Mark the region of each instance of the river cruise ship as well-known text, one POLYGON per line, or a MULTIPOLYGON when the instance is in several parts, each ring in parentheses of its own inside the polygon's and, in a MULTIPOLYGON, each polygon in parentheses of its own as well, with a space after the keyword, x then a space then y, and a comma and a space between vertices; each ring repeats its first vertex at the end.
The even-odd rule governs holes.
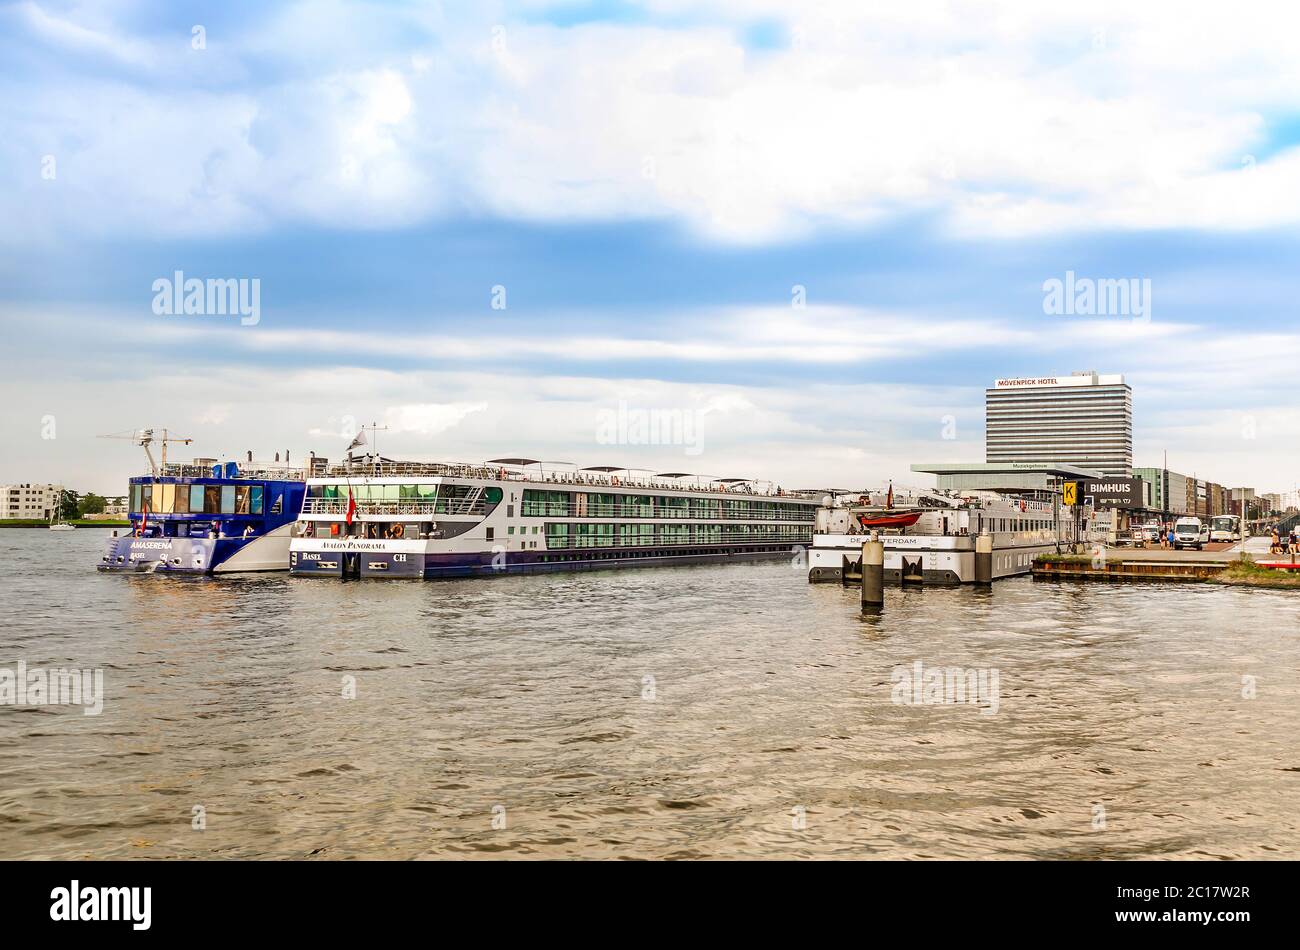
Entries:
POLYGON ((326 476, 311 478, 290 546, 290 569, 293 574, 347 578, 434 578, 693 563, 800 556, 811 540, 820 494, 786 492, 776 486, 742 478, 708 479, 682 473, 642 474, 607 466, 578 469, 513 457, 473 465, 369 460, 334 467, 326 476))
MULTIPOLYGON (((130 531, 108 537, 97 568, 101 571, 191 574, 279 571, 288 570, 290 534, 304 499, 306 471, 277 463, 236 462, 202 458, 183 463, 167 463, 165 456, 159 466, 150 454, 151 473, 128 479, 130 531)), ((140 443, 147 449, 157 439, 147 430, 140 443)))
POLYGON ((992 570, 994 579, 1030 573, 1036 555, 1055 552, 1076 540, 1086 541, 1091 509, 1074 510, 1040 497, 1014 497, 986 490, 959 494, 934 491, 892 501, 886 511, 862 498, 827 496, 818 512, 815 534, 809 556, 809 582, 840 582, 860 570, 863 543, 876 533, 884 544, 886 582, 951 585, 975 582, 975 537, 991 534, 993 546, 992 570))

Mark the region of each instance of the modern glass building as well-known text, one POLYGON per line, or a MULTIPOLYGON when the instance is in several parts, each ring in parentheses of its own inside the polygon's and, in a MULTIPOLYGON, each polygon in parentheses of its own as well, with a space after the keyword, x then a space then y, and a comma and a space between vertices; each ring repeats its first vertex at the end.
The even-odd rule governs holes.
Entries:
POLYGON ((1055 462, 1098 471, 1108 476, 1131 476, 1133 455, 1131 390, 1121 374, 1105 375, 1091 371, 1068 376, 999 379, 986 392, 986 462, 999 464, 1055 462))

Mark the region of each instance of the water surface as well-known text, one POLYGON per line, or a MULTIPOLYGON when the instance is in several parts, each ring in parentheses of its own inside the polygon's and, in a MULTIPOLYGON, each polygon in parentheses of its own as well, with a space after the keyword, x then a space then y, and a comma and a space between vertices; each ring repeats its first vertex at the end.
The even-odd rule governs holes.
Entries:
POLYGON ((95 574, 104 531, 1 531, 0 667, 103 667, 107 696, 102 716, 85 717, 78 708, 0 706, 0 849, 9 857, 447 858, 456 857, 1296 858, 1300 843, 1300 593, 1182 585, 1079 586, 1014 579, 992 590, 889 590, 883 616, 862 617, 853 591, 806 583, 803 571, 785 562, 432 582, 346 582, 280 575, 195 579, 95 574), (894 669, 923 665, 999 671, 998 713, 971 704, 903 705, 892 702, 894 669), (195 805, 204 809, 205 829, 192 828, 195 805))

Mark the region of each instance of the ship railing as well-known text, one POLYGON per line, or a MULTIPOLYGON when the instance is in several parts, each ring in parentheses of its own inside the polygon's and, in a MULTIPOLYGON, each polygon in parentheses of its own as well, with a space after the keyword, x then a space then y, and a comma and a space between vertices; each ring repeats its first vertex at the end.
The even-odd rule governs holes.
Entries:
MULTIPOLYGON (((486 509, 481 500, 475 501, 457 499, 434 502, 400 501, 356 501, 356 510, 359 515, 433 516, 438 515, 482 515, 486 509)), ((301 514, 346 515, 348 504, 347 500, 311 498, 305 500, 301 514)))
MULTIPOLYGON (((259 480, 302 481, 306 479, 306 471, 300 468, 252 467, 239 466, 237 479, 259 480)), ((168 463, 159 467, 159 475, 167 477, 208 478, 218 477, 225 478, 224 474, 220 476, 213 476, 213 467, 176 463, 168 463)))
POLYGON ((815 510, 810 508, 807 512, 768 512, 753 510, 722 511, 715 508, 702 509, 640 505, 617 505, 588 503, 584 509, 555 507, 533 507, 525 504, 520 513, 526 517, 598 518, 605 517, 641 519, 665 519, 727 521, 744 521, 753 520, 802 523, 812 523, 815 518, 815 510))
POLYGON ((343 463, 330 466, 324 477, 333 478, 428 477, 467 478, 510 481, 572 487, 581 490, 606 488, 637 489, 690 492, 697 494, 723 494, 770 498, 812 499, 821 497, 815 492, 791 491, 714 484, 691 485, 678 482, 643 478, 552 473, 533 474, 496 467, 465 463, 399 462, 358 462, 350 464, 343 463))
POLYGON ((547 535, 547 546, 549 550, 564 550, 576 548, 611 547, 636 547, 664 545, 737 544, 764 542, 788 542, 792 544, 806 544, 811 542, 811 536, 808 532, 787 531, 750 532, 742 535, 730 535, 713 532, 703 533, 663 533, 624 535, 580 535, 565 533, 547 535))

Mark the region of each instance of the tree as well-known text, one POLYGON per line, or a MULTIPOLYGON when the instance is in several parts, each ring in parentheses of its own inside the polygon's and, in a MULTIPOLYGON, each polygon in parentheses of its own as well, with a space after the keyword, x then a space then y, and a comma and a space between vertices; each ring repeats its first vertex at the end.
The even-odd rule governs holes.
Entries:
POLYGON ((92 492, 87 494, 80 500, 79 510, 79 514, 83 517, 88 514, 101 514, 105 509, 107 502, 105 498, 92 492))
POLYGON ((60 504, 60 515, 64 520, 75 519, 78 515, 78 510, 79 498, 77 493, 67 489, 63 489, 60 504))

